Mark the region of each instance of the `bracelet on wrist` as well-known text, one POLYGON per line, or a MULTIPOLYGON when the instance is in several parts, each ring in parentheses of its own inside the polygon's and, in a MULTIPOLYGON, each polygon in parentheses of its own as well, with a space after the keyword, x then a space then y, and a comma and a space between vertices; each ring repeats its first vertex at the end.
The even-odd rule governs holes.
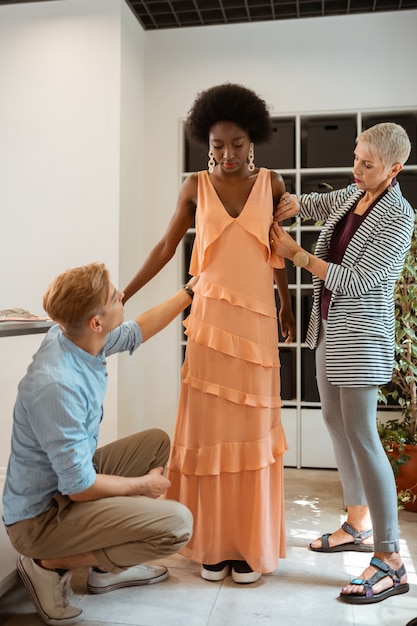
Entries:
POLYGON ((308 266, 310 258, 309 259, 309 254, 306 250, 301 250, 295 254, 293 258, 293 265, 296 267, 302 268, 306 268, 308 266))
POLYGON ((188 294, 191 299, 193 299, 194 295, 194 293, 190 286, 188 284, 184 284, 183 286, 182 284, 182 289, 188 294))

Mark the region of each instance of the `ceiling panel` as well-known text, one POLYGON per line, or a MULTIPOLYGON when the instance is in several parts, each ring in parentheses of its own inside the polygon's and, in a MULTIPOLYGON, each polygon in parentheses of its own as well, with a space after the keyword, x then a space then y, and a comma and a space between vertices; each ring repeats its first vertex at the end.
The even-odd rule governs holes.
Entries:
MULTIPOLYGON (((338 15, 417 9, 417 0, 234 0, 127 0, 127 3, 145 30, 152 30, 241 23, 338 15)), ((34 2, 46 0, 0 0, 0 5, 34 2)))
POLYGON ((311 17, 404 10, 417 8, 417 0, 264 0, 129 0, 128 3, 145 30, 149 30, 242 23, 311 17))

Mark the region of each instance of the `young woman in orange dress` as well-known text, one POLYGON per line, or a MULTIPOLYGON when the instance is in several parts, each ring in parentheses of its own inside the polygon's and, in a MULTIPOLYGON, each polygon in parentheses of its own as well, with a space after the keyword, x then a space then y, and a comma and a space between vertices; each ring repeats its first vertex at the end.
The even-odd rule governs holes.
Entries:
POLYGON ((193 537, 180 553, 201 564, 201 577, 219 582, 230 573, 236 583, 250 583, 276 568, 280 557, 285 557, 283 456, 287 446, 281 420, 280 375, 277 314, 274 279, 277 286, 280 303, 279 321, 286 343, 293 339, 295 325, 291 307, 284 260, 271 251, 270 234, 274 209, 286 192, 282 177, 277 173, 254 165, 254 144, 266 142, 271 136, 271 122, 266 104, 258 95, 243 86, 226 83, 199 93, 187 117, 186 132, 189 141, 208 146, 209 170, 190 174, 181 188, 176 209, 167 230, 124 291, 127 300, 166 265, 189 228, 195 223, 196 232, 189 272, 199 277, 189 317, 185 321, 187 347, 182 372, 182 384, 168 473, 171 484, 166 496, 187 505, 194 517, 193 537))

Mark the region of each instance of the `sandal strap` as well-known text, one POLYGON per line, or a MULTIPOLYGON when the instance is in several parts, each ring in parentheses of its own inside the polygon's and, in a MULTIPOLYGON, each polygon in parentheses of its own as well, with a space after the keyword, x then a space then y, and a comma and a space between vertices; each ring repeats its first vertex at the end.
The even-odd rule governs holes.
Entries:
POLYGON ((329 538, 331 534, 332 533, 325 533, 327 534, 323 534, 321 538, 322 543, 322 547, 324 550, 328 550, 329 548, 329 538))
POLYGON ((355 529, 346 522, 343 522, 342 528, 345 532, 351 535, 354 539, 354 544, 361 544, 363 540, 373 535, 373 528, 360 532, 355 529))
POLYGON ((400 585, 400 582, 406 571, 404 564, 403 564, 396 570, 391 569, 388 564, 385 563, 376 557, 372 557, 370 564, 379 570, 369 579, 361 579, 357 578, 352 580, 350 584, 361 585, 364 587, 366 597, 369 598, 374 596, 373 587, 379 581, 388 576, 392 579, 394 588, 400 585))

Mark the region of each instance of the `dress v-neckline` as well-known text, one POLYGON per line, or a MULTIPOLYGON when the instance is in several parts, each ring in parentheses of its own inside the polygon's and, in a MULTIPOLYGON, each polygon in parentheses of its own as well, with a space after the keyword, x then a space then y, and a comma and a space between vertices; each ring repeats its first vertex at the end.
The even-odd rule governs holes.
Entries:
POLYGON ((236 216, 231 215, 224 204, 219 195, 215 186, 212 181, 210 176, 207 171, 207 176, 211 186, 214 191, 219 202, 224 211, 232 220, 236 220, 241 217, 249 201, 253 191, 259 179, 262 167, 261 169, 260 167, 258 172, 247 197, 245 201, 239 214, 236 216))

